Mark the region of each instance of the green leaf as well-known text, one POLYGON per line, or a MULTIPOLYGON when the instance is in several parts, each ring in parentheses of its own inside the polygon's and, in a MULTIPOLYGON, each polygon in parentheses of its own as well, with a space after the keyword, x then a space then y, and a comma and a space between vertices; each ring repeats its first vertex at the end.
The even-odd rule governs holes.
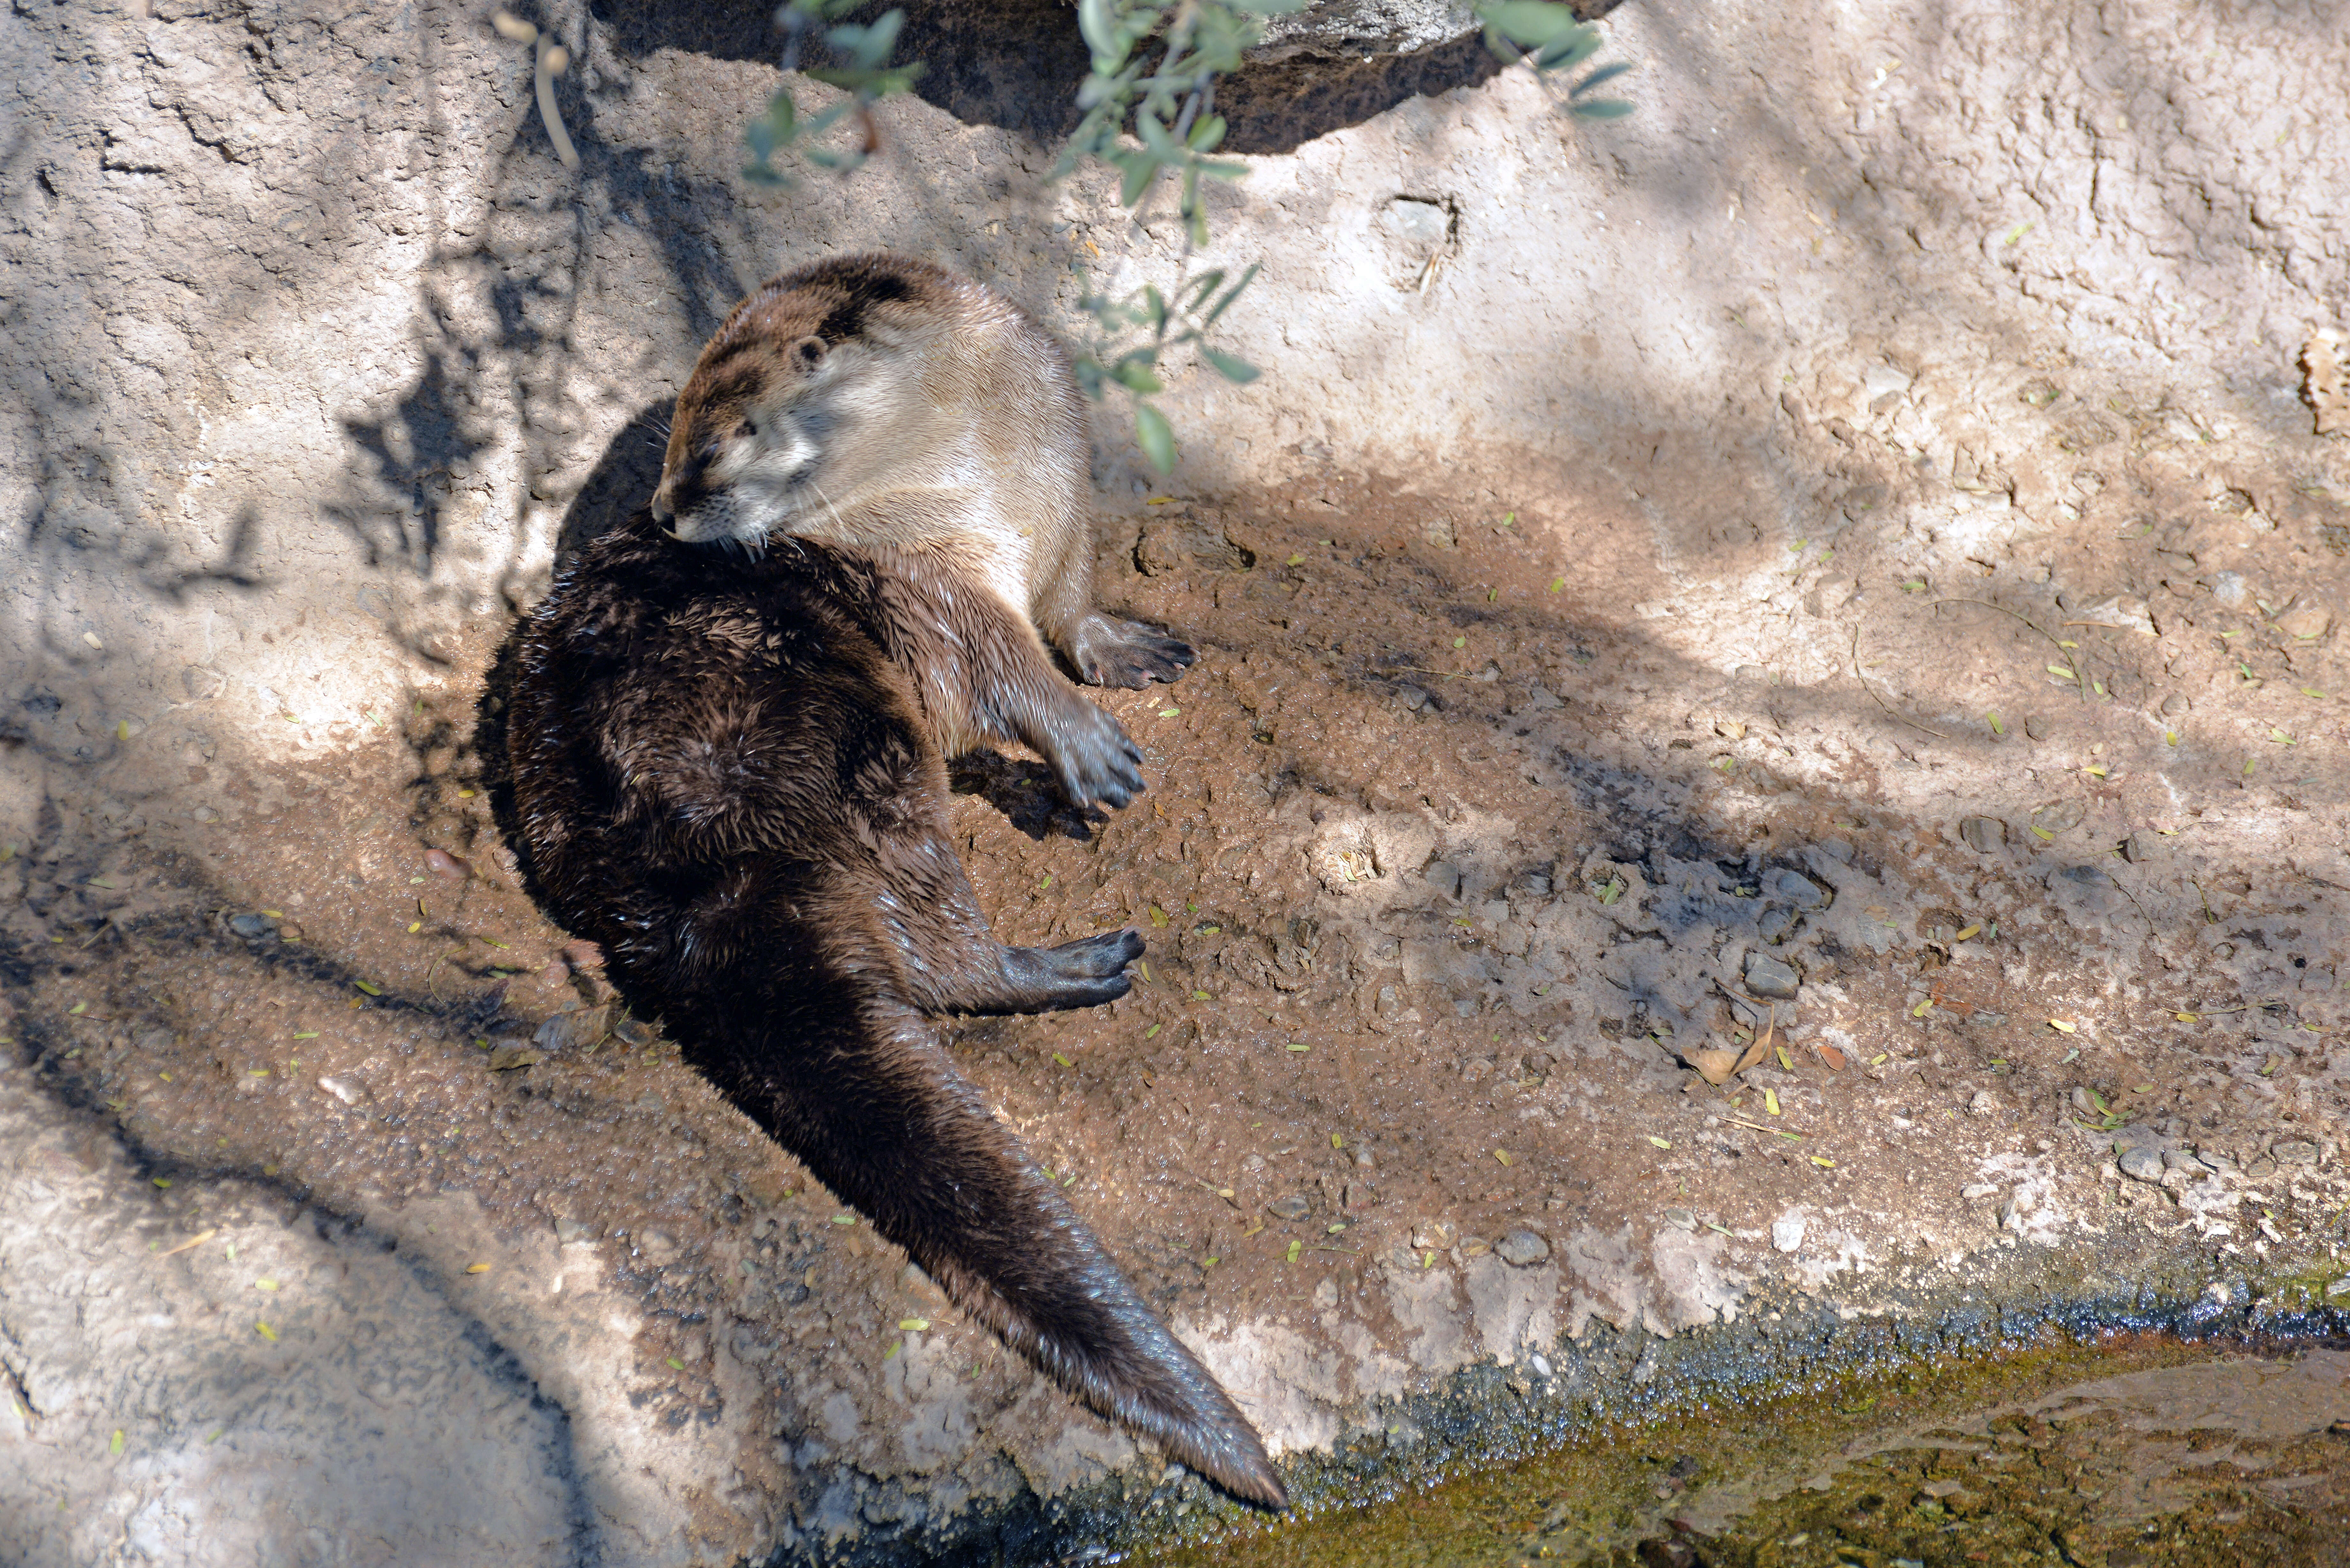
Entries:
POLYGON ((844 24, 827 30, 826 41, 835 49, 849 57, 856 67, 867 71, 876 70, 887 63, 905 18, 904 11, 893 8, 868 26, 844 24))
POLYGON ((1571 89, 1569 97, 1580 97, 1604 83, 1630 71, 1633 67, 1628 62, 1612 63, 1591 73, 1571 89))
POLYGON ((1571 106, 1573 114, 1581 118, 1602 119, 1621 118, 1633 112, 1633 104, 1623 100, 1603 99, 1575 103, 1571 106))
POLYGON ((1248 15, 1263 16, 1290 14, 1305 8, 1311 0, 1226 0, 1232 10, 1248 15))
POLYGON ((1116 24, 1108 0, 1080 0, 1078 14, 1080 31, 1096 59, 1096 72, 1104 75, 1114 73, 1124 59, 1129 47, 1116 24))
POLYGON ((1162 474, 1171 472, 1177 455, 1177 445, 1172 430, 1166 419, 1156 409, 1146 403, 1137 403, 1135 412, 1138 441, 1153 466, 1162 474))
POLYGON ((1155 351, 1146 348, 1136 350, 1123 358, 1110 373, 1115 379, 1130 390, 1145 395, 1164 390, 1163 383, 1153 372, 1155 351))
POLYGON ((1602 46, 1603 41, 1596 29, 1586 28, 1564 36, 1544 46, 1533 56, 1533 66, 1539 73, 1571 68, 1594 56, 1602 46))
POLYGON ((1256 368, 1235 356, 1201 345, 1200 350, 1202 357, 1224 378, 1234 384, 1244 385, 1258 378, 1260 373, 1256 368))
POLYGON ((1203 153, 1211 151, 1221 143, 1228 128, 1223 116, 1209 115, 1196 122, 1187 139, 1187 144, 1193 151, 1203 153))
POLYGON ((1120 204, 1131 208, 1139 201, 1159 169, 1159 161, 1145 151, 1128 151, 1115 156, 1112 161, 1125 170, 1126 177, 1121 187, 1120 204))
POLYGON ((1238 282, 1219 299, 1201 323, 1203 327, 1211 327, 1250 284, 1260 270, 1262 264, 1252 264, 1238 282))
POLYGON ((1181 151, 1157 114, 1146 108, 1135 115, 1133 123, 1136 134, 1149 151, 1162 163, 1171 163, 1180 161, 1181 151))
POLYGON ((1503 0, 1476 7, 1480 18, 1523 48, 1548 44, 1580 26, 1570 6, 1544 0, 1503 0))

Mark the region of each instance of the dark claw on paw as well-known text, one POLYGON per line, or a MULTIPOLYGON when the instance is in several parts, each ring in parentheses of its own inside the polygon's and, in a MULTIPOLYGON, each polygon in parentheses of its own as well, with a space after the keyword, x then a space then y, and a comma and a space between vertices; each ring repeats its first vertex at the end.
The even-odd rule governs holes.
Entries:
POLYGON ((1131 929, 1116 932, 1104 933, 1049 950, 1064 972, 1075 976, 1096 977, 1117 975, 1146 950, 1142 938, 1131 929))
POLYGON ((1101 803, 1112 808, 1122 807, 1145 790, 1140 753, 1113 716, 1087 705, 1092 716, 1083 733, 1065 738, 1055 760, 1065 793, 1079 807, 1101 803))
POLYGON ((1100 628, 1086 638, 1086 657, 1079 661, 1080 672, 1088 683, 1124 689, 1140 689, 1154 681, 1170 683, 1180 679, 1183 670, 1196 661, 1197 653, 1190 645, 1139 623, 1100 619, 1095 623, 1100 628))

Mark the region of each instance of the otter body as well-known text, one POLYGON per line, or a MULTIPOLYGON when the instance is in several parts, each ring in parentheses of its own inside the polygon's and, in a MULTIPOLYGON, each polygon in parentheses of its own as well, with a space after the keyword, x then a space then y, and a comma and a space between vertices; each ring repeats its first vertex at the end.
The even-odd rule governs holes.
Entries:
POLYGON ((1032 627, 930 552, 861 551, 786 538, 753 561, 677 543, 643 512, 583 550, 522 627, 506 733, 515 838, 535 893, 561 925, 602 947, 607 972, 634 1011, 660 1019, 695 1065, 883 1235, 905 1248, 956 1302, 1089 1403, 1241 1496, 1280 1507, 1285 1495, 1255 1433, 1216 1383, 1134 1293, 1091 1232, 952 1065, 932 1013, 1037 1012, 1097 1003, 1125 993, 1141 939, 1123 930, 1044 950, 996 943, 946 834, 948 787, 938 734, 1055 736, 1064 774, 1087 795, 1110 795, 1136 760, 1121 729, 1037 658, 1032 627))
POLYGON ((783 535, 925 556, 1034 626, 1088 683, 1128 687, 1176 679, 1194 657, 1188 647, 1147 627, 1103 615, 1093 607, 1089 458, 1083 401, 1062 347, 1014 305, 976 284, 910 258, 877 254, 819 262, 771 280, 737 306, 703 350, 679 399, 652 513, 688 543, 729 540, 754 546, 783 535))

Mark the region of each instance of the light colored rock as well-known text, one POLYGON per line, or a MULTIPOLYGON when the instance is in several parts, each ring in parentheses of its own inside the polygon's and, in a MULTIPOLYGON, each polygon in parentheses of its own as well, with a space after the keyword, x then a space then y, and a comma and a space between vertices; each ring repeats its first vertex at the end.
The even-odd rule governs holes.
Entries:
POLYGON ((1960 826, 1960 836, 1969 846, 1982 854, 1994 853, 2004 846, 2006 839, 2006 825, 1998 818, 1978 815, 1962 818, 1960 826))
POLYGON ((1783 961, 1763 952, 1756 951, 1748 953, 1743 965, 1743 976, 1747 989, 1755 995, 1776 1000, 1794 1000, 1799 992, 1800 977, 1793 968, 1783 961))
POLYGON ((2107 594, 2074 599, 2067 596, 2062 601, 2067 621, 2140 631, 2148 635, 2157 635, 2157 628, 2147 602, 2143 599, 2128 595, 2107 594))
MULTIPOLYGON (((1838 892, 1813 923, 1865 964, 1941 895, 1891 867, 1905 829, 2023 786, 1854 701, 1847 639, 1865 613, 1874 675, 1899 700, 1898 581, 1929 569, 1939 588, 1975 548, 2024 592, 2041 563, 2008 508, 1820 478, 1856 452, 1820 411, 1870 401, 1929 490, 1958 443, 2015 472, 2018 510, 2043 518, 2019 453, 2118 474, 2137 432, 2107 404, 2168 389, 2267 440, 2243 335, 2178 332, 2178 321, 2315 318, 2345 156, 2322 136, 2280 155, 2230 102, 2326 101, 2344 74, 2339 47, 2265 14, 2229 19, 2168 0, 2124 26, 2085 0, 1969 13, 1650 2, 1608 23, 1637 114, 1603 127, 1560 119, 1520 72, 1260 161, 1219 202, 1210 265, 1270 265, 1225 324, 1265 379, 1247 389, 1191 377, 1163 400, 1186 443, 1176 479, 1145 474, 1116 404, 1096 422, 1107 512, 1161 493, 1305 496, 1336 480, 1463 505, 1436 529, 1466 584, 1491 536, 1468 490, 1520 511, 1513 548, 1563 561, 1631 538, 1619 596, 1573 613, 1630 622, 1674 687, 1734 680, 1756 750, 1771 704, 1791 742, 1772 774, 1865 826, 1805 864, 1838 892), (2125 128, 2102 88, 2093 114, 2021 112, 1985 137, 1974 106, 2084 103, 2082 82, 2165 81, 2186 127, 2125 128), (2071 355, 2063 401, 1999 413, 1988 441, 1960 429, 2012 389, 2011 344, 2071 355), (2098 201, 2017 237, 2012 192, 2095 189, 2098 201), (1785 578, 1794 540, 1819 559, 1824 518, 1843 530, 1814 613, 1785 578), (1435 270, 1373 265, 1383 246, 1444 254, 1435 270)), ((0 841, 80 855, 101 823, 226 820, 207 856, 262 806, 182 794, 184 769, 280 780, 327 756, 373 769, 412 761, 351 716, 397 716, 411 694, 463 703, 447 652, 544 590, 560 530, 644 477, 650 424, 715 318, 760 277, 819 254, 891 243, 985 276, 1066 331, 1077 324, 1073 259, 1117 292, 1164 275, 1180 247, 1165 218, 1130 224, 1094 174, 1045 189, 1018 138, 904 101, 884 109, 888 154, 847 184, 818 177, 785 197, 739 184, 742 122, 777 81, 760 63, 616 47, 600 14, 555 7, 581 63, 561 86, 586 157, 576 175, 547 156, 523 59, 465 10, 391 4, 321 20, 163 6, 22 6, 0 36, 0 77, 26 131, 10 192, 0 490, 21 545, 0 595, 12 765, 0 774, 0 841)), ((535 1475, 476 1468, 471 1497, 504 1513, 435 1512, 417 1552, 519 1563, 584 1518, 577 1557, 764 1559, 801 1525, 841 1549, 896 1503, 861 1501, 851 1477, 946 1459, 965 1429, 922 1377, 868 1356, 852 1388, 813 1350, 745 1369, 721 1334, 691 1364, 712 1391, 685 1428, 627 1405, 639 1320, 590 1274, 627 1248, 557 1247, 526 1201, 501 1220, 533 1241, 433 1301, 383 1342, 446 1397, 418 1417, 436 1442, 539 1456, 545 1409, 518 1406, 444 1308, 456 1299, 569 1424, 568 1512, 549 1525, 535 1475)), ((1525 749, 1460 783, 1376 777, 1379 733, 1317 735, 1300 761, 1387 803, 1361 826, 1380 867, 1624 855, 1627 892, 1607 908, 1568 877, 1506 951, 1444 931, 1352 942, 1382 997, 1358 1068, 1437 1009, 1490 1012, 1511 1061, 1538 1027, 1563 1058, 1536 1115, 1589 1097, 1627 1116, 1660 1053, 1587 1028, 1632 992, 1676 1024, 1719 1004, 1690 934, 1761 941, 1706 861, 1674 863, 1654 822, 1745 831, 1751 797, 1657 799, 1652 768, 1590 712, 1642 694, 1566 656, 1572 631, 1525 623, 1561 708, 1529 703, 1525 749), (1573 741, 1575 762, 1636 792, 1605 835, 1533 845, 1489 803, 1580 785, 1555 759, 1573 741)), ((1283 1446, 1334 1442, 1373 1388, 1433 1386, 1476 1356, 1560 1324, 1696 1326, 1735 1308, 1737 1242, 1668 1223, 1653 1248, 1560 1221, 1542 1266, 1480 1258, 1473 1314, 1458 1265, 1381 1271, 1395 1327, 1275 1325, 1265 1303, 1219 1299, 1219 1371, 1283 1446)), ((188 1469, 61 1481, 2 1505, 0 1557, 34 1563, 97 1560, 127 1536, 114 1497, 149 1497, 163 1559, 221 1555, 275 1525, 224 1464, 203 1500, 188 1469)), ((444 1461, 399 1431, 300 1479, 318 1505, 285 1517, 337 1542, 378 1538, 377 1487, 440 1503, 444 1461)), ((1135 1456, 1044 1386, 983 1425, 990 1471, 1073 1486, 1135 1456)), ((193 1410, 174 1336, 150 1333, 99 1385, 123 1403, 193 1410)), ((1307 863, 1315 822, 1297 795, 1243 813, 1248 874, 1307 863)), ((1392 17, 1326 7, 1316 26, 1388 50, 1460 33, 1458 9, 1392 17)), ((782 1281, 729 1253, 684 1285, 746 1319, 782 1281)), ((2144 940, 2116 917, 2068 904, 2061 947, 2090 969, 2144 940)), ((10 1319, 10 1344, 131 1343, 103 1301, 88 1321, 10 1319)), ((341 1442, 348 1400, 331 1390, 287 1415, 326 1434, 255 1458, 296 1466, 341 1442)), ((22 852, 0 867, 0 907, 53 898, 65 873, 22 852)), ((400 1257, 428 1256, 456 1222, 420 1201, 400 1221, 400 1257)), ((2069 737, 2101 710, 2058 691, 2027 732, 2069 737)), ((285 1084, 310 1123, 370 1127, 297 1075, 285 1084)), ((350 1199, 364 1178, 340 1155, 286 1169, 350 1199)), ((1353 906, 1428 896, 1405 875, 1348 881, 1353 906)), ((1418 729, 1477 682, 1422 676, 1418 729)), ((97 1454, 110 1428, 58 1417, 58 1453, 97 1454)), ((1804 1235, 1795 1246, 1847 1260, 1885 1233, 1804 1235)), ((688 1179, 738 1176, 750 1155, 710 1145, 688 1179)), ((2163 930, 2190 930, 2200 912, 2142 888, 2163 930)), ((92 1222, 78 1209, 10 1222, 36 1239, 92 1222)), ((1039 1138, 1107 1131, 1046 1106, 1039 1138)), ((341 919, 312 905, 301 923, 324 954, 341 919)), ((435 917, 467 873, 433 861, 435 917)), ((405 895, 369 868, 372 919, 405 895)), ((410 1300, 355 1264, 350 1293, 410 1300)), ((1391 1193, 1419 1190, 1401 1148, 1391 1193)))
POLYGON ((2297 640, 2311 641, 2323 637, 2332 626, 2334 618, 2331 608, 2321 601, 2298 602, 2275 618, 2276 628, 2297 640))
POLYGON ((1913 378, 1908 373, 1893 366, 1879 364, 1868 367, 1863 371, 1861 379, 1864 402, 1872 405, 1887 396, 1906 392, 1913 383, 1913 378))
POLYGON ((1813 910, 1825 907, 1829 896, 1812 879, 1793 869, 1782 868, 1772 876, 1768 883, 1769 891, 1786 900, 1799 909, 1813 910))
POLYGON ((1546 1260, 1550 1254, 1549 1245, 1542 1236, 1529 1230, 1521 1228, 1510 1230, 1495 1246, 1494 1253, 1512 1267, 1525 1268, 1546 1260))
POLYGON ((1770 1230, 1772 1246, 1781 1253, 1794 1253, 1803 1247, 1807 1229, 1807 1219, 1801 1211, 1790 1210, 1773 1220, 1770 1230))

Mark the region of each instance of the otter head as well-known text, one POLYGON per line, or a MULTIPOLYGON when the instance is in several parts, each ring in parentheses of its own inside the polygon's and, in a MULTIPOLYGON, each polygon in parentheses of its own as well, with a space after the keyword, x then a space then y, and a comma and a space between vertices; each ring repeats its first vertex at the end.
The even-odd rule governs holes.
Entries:
POLYGON ((920 387, 926 348, 938 326, 938 304, 953 280, 926 264, 869 255, 820 263, 772 280, 738 306, 702 352, 677 402, 652 515, 682 542, 760 544, 772 533, 789 532, 795 518, 839 504, 909 455, 902 424, 927 403, 920 387))

